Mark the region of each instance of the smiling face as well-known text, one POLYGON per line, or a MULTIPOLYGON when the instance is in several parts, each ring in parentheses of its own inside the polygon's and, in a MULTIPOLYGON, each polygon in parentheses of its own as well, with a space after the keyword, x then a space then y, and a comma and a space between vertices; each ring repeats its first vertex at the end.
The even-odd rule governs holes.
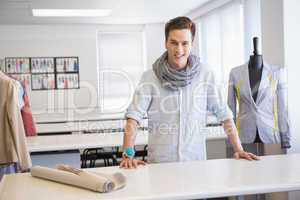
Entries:
POLYGON ((172 67, 177 70, 180 70, 185 68, 187 64, 188 58, 190 54, 192 46, 192 35, 190 30, 188 29, 175 29, 171 31, 170 30, 168 37, 168 38, 165 44, 168 54, 168 62, 171 66, 172 67))

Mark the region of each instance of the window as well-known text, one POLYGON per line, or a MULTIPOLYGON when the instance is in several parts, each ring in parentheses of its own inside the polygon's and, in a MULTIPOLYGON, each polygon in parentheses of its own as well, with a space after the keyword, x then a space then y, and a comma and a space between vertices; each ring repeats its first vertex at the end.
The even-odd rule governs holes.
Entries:
POLYGON ((145 70, 144 41, 144 36, 143 32, 108 33, 102 32, 98 34, 98 39, 99 71, 99 95, 100 107, 103 112, 121 112, 125 111, 131 101, 132 96, 142 74, 145 70))
POLYGON ((234 1, 214 10, 205 15, 201 16, 198 20, 199 34, 199 49, 200 57, 202 61, 208 64, 215 71, 216 77, 219 83, 226 83, 221 85, 227 85, 228 80, 230 71, 233 67, 239 66, 245 62, 244 38, 243 15, 243 7, 241 1, 234 1))

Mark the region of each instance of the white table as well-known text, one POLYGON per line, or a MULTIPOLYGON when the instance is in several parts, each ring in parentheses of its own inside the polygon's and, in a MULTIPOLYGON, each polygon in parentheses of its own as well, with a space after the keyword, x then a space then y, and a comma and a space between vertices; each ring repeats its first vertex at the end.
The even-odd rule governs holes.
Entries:
MULTIPOLYGON (((83 108, 81 109, 65 109, 54 112, 46 111, 39 114, 34 114, 34 117, 38 134, 41 135, 47 133, 75 132, 94 130, 113 129, 117 129, 124 128, 126 121, 125 114, 124 112, 116 113, 104 113, 98 108, 83 108)), ((216 117, 210 114, 207 117, 207 124, 210 125, 217 123, 216 117)), ((148 127, 148 120, 144 119, 141 124, 141 127, 148 127)))
MULTIPOLYGON (((80 155, 79 150, 90 148, 94 148, 113 147, 122 146, 123 142, 123 132, 115 132, 111 133, 87 134, 56 135, 27 137, 27 146, 34 164, 49 166, 54 166, 59 163, 65 162, 75 167, 80 167, 80 155), (77 150, 75 152, 71 150, 77 150)), ((227 135, 212 130, 215 128, 207 128, 213 131, 211 131, 207 131, 205 136, 207 140, 225 139, 227 135)), ((148 144, 148 131, 139 131, 136 138, 135 145, 144 145, 148 144)), ((204 151, 206 151, 206 145, 203 145, 204 151)))
MULTIPOLYGON (((89 109, 72 109, 62 110, 59 112, 47 112, 39 114, 35 114, 34 117, 38 134, 41 135, 51 133, 74 132, 87 131, 124 128, 125 124, 125 113, 103 113, 99 110, 95 108, 91 108, 89 109)), ((147 127, 147 119, 143 119, 141 126, 143 127, 147 127)))
POLYGON ((40 123, 44 123, 53 122, 51 123, 66 121, 78 121, 99 120, 112 120, 125 119, 125 114, 124 112, 114 113, 104 113, 100 110, 96 108, 87 108, 83 109, 64 109, 54 112, 56 111, 48 112, 47 111, 37 114, 33 114, 34 120, 35 118, 35 122, 40 123))
POLYGON ((153 164, 138 168, 137 170, 127 170, 116 167, 100 168, 89 169, 89 170, 101 172, 115 172, 119 171, 125 174, 128 180, 127 186, 123 189, 111 193, 103 194, 40 179, 31 177, 30 174, 17 174, 4 176, 2 193, 0 195, 0 200, 51 200, 55 199, 66 200, 94 200, 98 199, 105 200, 144 200, 187 199, 208 198, 228 196, 253 194, 300 190, 300 154, 292 154, 288 155, 264 156, 261 161, 253 161, 226 159, 221 159, 202 161, 175 163, 153 164))
POLYGON ((1 195, 3 190, 3 185, 4 185, 3 181, 0 181, 0 197, 1 199, 1 195))
MULTIPOLYGON (((123 132, 113 132, 111 133, 87 134, 81 134, 59 135, 38 136, 32 137, 27 137, 27 145, 30 152, 42 152, 53 151, 68 150, 72 150, 90 148, 113 147, 118 146, 122 146, 123 142, 123 132)), ((148 144, 148 131, 139 131, 136 138, 135 145, 143 145, 148 144)), ((205 136, 207 140, 226 139, 226 136, 223 132, 214 134, 208 131, 205 136)))
MULTIPOLYGON (((123 145, 123 132, 115 132, 111 133, 87 134, 58 135, 27 137, 27 143, 28 149, 31 154, 31 157, 33 164, 46 166, 50 167, 54 167, 58 164, 63 163, 68 164, 74 167, 80 167, 81 164, 80 159, 80 150, 91 148, 115 147, 123 145)), ((148 133, 145 131, 139 131, 136 138, 136 145, 146 145, 148 142, 148 133)))
MULTIPOLYGON (((115 132, 111 133, 87 134, 58 135, 40 136, 31 137, 27 137, 27 145, 30 152, 43 152, 52 151, 73 150, 77 150, 89 148, 96 148, 109 147, 122 146, 123 142, 123 132, 115 132)), ((136 138, 136 145, 143 145, 147 144, 148 140, 148 136, 147 131, 139 131, 136 138)))

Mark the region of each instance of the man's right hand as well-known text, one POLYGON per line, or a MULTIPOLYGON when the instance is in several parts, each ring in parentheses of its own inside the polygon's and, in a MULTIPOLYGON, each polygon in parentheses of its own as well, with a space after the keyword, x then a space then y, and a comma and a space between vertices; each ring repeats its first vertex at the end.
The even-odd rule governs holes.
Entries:
POLYGON ((123 155, 122 160, 120 164, 120 168, 130 169, 134 169, 137 168, 138 165, 146 165, 146 162, 142 161, 143 160, 138 160, 133 158, 129 158, 124 156, 123 155))

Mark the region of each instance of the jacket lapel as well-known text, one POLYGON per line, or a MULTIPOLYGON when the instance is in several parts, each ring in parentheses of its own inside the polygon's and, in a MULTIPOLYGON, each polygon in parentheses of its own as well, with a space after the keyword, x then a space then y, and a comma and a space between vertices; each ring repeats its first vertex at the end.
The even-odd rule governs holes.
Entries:
POLYGON ((243 68, 242 76, 241 76, 244 80, 245 84, 244 82, 244 90, 246 97, 249 102, 249 104, 252 104, 253 106, 257 106, 256 105, 252 97, 251 89, 250 84, 249 74, 248 63, 246 63, 243 68))
POLYGON ((270 67, 266 62, 266 64, 264 63, 262 74, 261 81, 260 83, 258 92, 257 97, 256 104, 259 104, 262 100, 264 96, 264 94, 266 90, 270 85, 269 75, 270 73, 270 67))

